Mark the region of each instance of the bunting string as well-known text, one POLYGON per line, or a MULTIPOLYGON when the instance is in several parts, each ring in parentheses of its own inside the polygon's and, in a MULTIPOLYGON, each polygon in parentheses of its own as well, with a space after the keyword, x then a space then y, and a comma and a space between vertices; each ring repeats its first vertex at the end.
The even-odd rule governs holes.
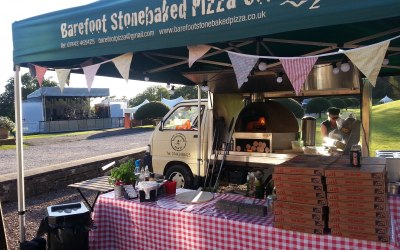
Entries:
POLYGON ((238 88, 239 88, 243 85, 244 81, 250 73, 258 59, 276 59, 280 61, 297 96, 300 94, 301 89, 318 58, 322 57, 345 54, 349 59, 365 76, 374 87, 390 42, 391 41, 400 37, 400 35, 381 42, 349 50, 344 50, 338 49, 340 51, 310 56, 296 57, 285 57, 267 56, 251 55, 228 51, 228 54, 230 59, 236 76, 238 88))
MULTIPOLYGON (((113 62, 119 72, 124 79, 128 82, 130 65, 134 54, 131 52, 119 56, 93 65, 93 59, 89 59, 83 62, 80 66, 84 72, 89 92, 91 88, 96 74, 101 65, 109 62, 113 62)), ((42 85, 44 75, 47 70, 47 68, 29 63, 28 65, 30 74, 33 78, 37 77, 40 88, 42 85)), ((68 84, 69 75, 72 69, 78 69, 77 67, 73 67, 69 69, 61 69, 59 68, 55 69, 59 82, 58 86, 59 86, 62 93, 66 83, 68 84)))
POLYGON ((377 44, 394 40, 400 38, 400 35, 389 39, 373 44, 360 47, 347 50, 340 49, 336 52, 332 52, 315 55, 307 56, 290 57, 272 56, 266 56, 252 55, 246 54, 230 51, 228 52, 241 55, 245 57, 249 57, 261 59, 273 59, 278 60, 282 58, 294 59, 299 58, 317 58, 331 56, 343 54, 348 51, 356 51, 361 50, 375 46, 377 44))
MULTIPOLYGON (((400 38, 399 35, 378 43, 347 50, 340 49, 335 52, 326 53, 308 56, 288 57, 252 55, 235 52, 208 45, 197 45, 187 46, 189 53, 188 60, 190 68, 196 61, 206 54, 211 48, 213 49, 227 52, 230 59, 236 76, 237 82, 239 89, 247 80, 247 78, 259 59, 268 59, 280 61, 297 95, 318 58, 343 54, 347 56, 352 63, 368 78, 373 86, 374 86, 390 41, 400 38)), ((84 72, 87 82, 88 89, 90 90, 96 74, 101 65, 112 61, 124 80, 128 81, 129 77, 130 66, 133 58, 133 53, 130 52, 97 64, 93 64, 93 60, 89 59, 80 65, 84 72)), ((38 65, 28 64, 30 70, 31 76, 37 78, 40 86, 41 86, 47 68, 38 65)), ((60 88, 63 89, 68 78, 71 69, 55 69, 58 75, 60 88)))

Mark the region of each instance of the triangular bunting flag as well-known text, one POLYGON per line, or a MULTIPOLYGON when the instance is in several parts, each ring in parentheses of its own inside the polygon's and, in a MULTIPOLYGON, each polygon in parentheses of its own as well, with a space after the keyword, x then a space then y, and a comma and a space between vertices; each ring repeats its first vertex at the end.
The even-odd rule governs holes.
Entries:
POLYGON ((227 51, 228 55, 230 59, 236 76, 238 87, 239 89, 243 84, 243 83, 247 81, 247 78, 249 74, 258 60, 258 58, 256 57, 248 57, 238 54, 227 51))
POLYGON ((47 68, 46 67, 42 67, 37 65, 34 65, 36 73, 36 78, 37 76, 38 83, 41 88, 42 85, 42 81, 43 83, 44 76, 47 70, 47 68))
POLYGON ((68 80, 71 69, 55 69, 58 78, 59 84, 59 86, 61 90, 62 93, 64 88, 68 80))
POLYGON ((82 68, 84 72, 87 83, 88 88, 89 92, 90 92, 92 84, 93 84, 94 78, 101 64, 101 63, 93 65, 92 65, 85 67, 82 68))
POLYGON ((29 72, 32 78, 36 78, 36 73, 35 66, 33 64, 29 63, 28 64, 29 72))
POLYGON ((189 57, 188 61, 189 65, 189 68, 191 68, 195 61, 196 61, 209 51, 209 50, 211 47, 212 46, 204 45, 195 45, 191 46, 187 46, 187 47, 189 51, 189 57))
POLYGON ((129 74, 131 62, 132 60, 133 54, 134 53, 130 52, 117 57, 113 59, 112 60, 112 61, 116 67, 123 78, 128 82, 129 78, 129 74))
POLYGON ((390 42, 390 40, 382 42, 376 44, 343 52, 359 70, 367 77, 371 84, 375 87, 377 78, 380 70, 387 50, 390 42))
POLYGON ((301 88, 306 80, 309 73, 318 59, 318 57, 306 57, 302 58, 279 58, 279 59, 282 64, 286 74, 288 77, 295 91, 296 95, 299 95, 301 88))

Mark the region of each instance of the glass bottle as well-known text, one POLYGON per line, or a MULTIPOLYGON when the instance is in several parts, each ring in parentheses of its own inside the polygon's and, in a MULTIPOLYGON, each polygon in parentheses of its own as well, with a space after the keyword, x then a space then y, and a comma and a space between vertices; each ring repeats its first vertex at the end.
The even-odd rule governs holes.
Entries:
POLYGON ((264 198, 263 188, 261 184, 261 180, 259 178, 255 177, 254 185, 255 187, 255 198, 262 199, 264 198))
POLYGON ((247 194, 245 194, 249 197, 254 197, 255 193, 255 176, 253 172, 249 172, 247 178, 247 194))
POLYGON ((145 180, 145 171, 143 166, 140 170, 139 181, 140 182, 145 180))
POLYGON ((140 172, 140 166, 136 166, 134 171, 135 177, 136 175, 136 180, 140 181, 139 180, 140 172))
POLYGON ((146 164, 144 172, 144 177, 145 181, 149 181, 150 174, 148 166, 146 164))

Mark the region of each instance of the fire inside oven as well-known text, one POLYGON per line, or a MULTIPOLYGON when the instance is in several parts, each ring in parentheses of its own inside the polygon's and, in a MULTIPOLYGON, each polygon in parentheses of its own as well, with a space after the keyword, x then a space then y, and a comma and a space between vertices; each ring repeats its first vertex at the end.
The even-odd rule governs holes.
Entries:
POLYGON ((233 135, 234 144, 233 151, 244 152, 271 153, 276 150, 291 149, 291 141, 296 140, 298 135, 299 128, 297 120, 292 112, 278 102, 270 100, 267 100, 263 102, 254 102, 249 104, 243 108, 238 117, 235 127, 235 132, 233 135))

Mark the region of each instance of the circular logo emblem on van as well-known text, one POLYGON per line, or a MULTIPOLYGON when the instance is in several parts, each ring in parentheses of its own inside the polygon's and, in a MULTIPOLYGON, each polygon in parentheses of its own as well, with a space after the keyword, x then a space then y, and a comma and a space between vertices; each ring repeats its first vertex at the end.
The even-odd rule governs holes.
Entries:
POLYGON ((171 145, 174 150, 179 151, 183 150, 186 146, 186 138, 183 134, 179 133, 174 135, 173 135, 171 139, 171 145))

